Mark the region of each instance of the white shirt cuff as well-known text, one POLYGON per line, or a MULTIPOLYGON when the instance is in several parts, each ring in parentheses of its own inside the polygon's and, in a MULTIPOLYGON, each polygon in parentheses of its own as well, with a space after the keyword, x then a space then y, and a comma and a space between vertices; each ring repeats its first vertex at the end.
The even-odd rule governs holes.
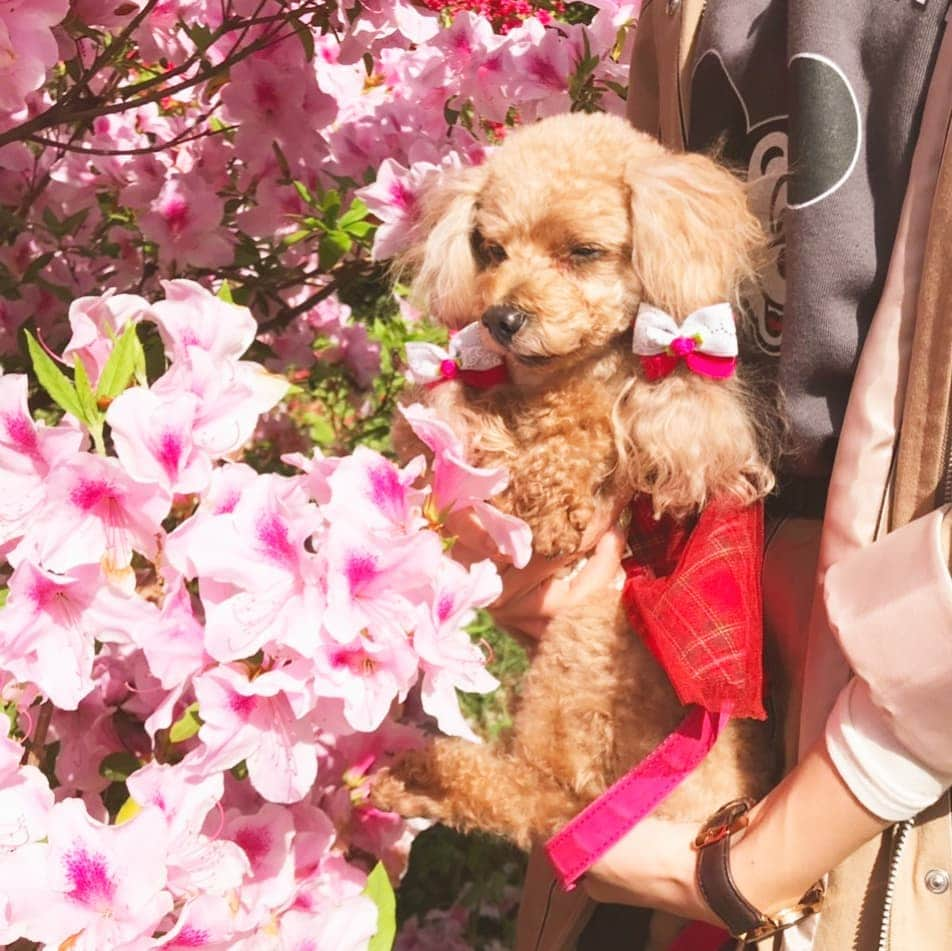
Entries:
POLYGON ((835 767, 851 791, 865 808, 881 818, 890 821, 901 821, 912 817, 936 801, 952 783, 952 776, 939 775, 926 768, 907 751, 888 728, 885 716, 871 701, 867 683, 854 677, 840 694, 826 725, 826 746, 835 767))

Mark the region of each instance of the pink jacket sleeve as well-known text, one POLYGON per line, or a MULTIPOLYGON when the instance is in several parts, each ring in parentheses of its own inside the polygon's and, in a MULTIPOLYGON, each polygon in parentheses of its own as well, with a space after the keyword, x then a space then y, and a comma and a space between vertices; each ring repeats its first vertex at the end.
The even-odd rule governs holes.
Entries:
POLYGON ((828 569, 821 591, 830 627, 855 673, 868 687, 868 716, 881 716, 877 729, 887 729, 915 759, 937 775, 952 774, 952 580, 942 534, 952 530, 951 509, 946 508, 921 518, 848 555, 828 569))

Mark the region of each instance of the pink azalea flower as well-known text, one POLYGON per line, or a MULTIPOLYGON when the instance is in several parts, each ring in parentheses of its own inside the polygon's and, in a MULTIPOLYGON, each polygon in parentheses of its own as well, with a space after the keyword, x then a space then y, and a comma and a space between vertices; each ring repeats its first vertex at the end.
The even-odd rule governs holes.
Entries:
POLYGON ((224 235, 221 223, 225 202, 198 176, 173 175, 167 178, 160 192, 138 222, 144 236, 158 245, 160 261, 166 265, 173 262, 199 267, 220 267, 230 263, 234 253, 233 245, 224 235))
POLYGON ((139 805, 156 807, 166 819, 169 839, 167 865, 169 890, 175 895, 227 895, 239 888, 251 869, 246 856, 234 842, 204 834, 202 830, 208 816, 220 802, 223 792, 223 779, 221 773, 202 774, 192 769, 192 760, 187 758, 177 765, 150 763, 133 773, 127 780, 128 792, 139 805))
POLYGON ((435 411, 420 404, 399 408, 415 433, 433 452, 432 488, 434 505, 441 518, 453 512, 471 511, 505 556, 517 567, 523 567, 531 556, 531 531, 526 523, 495 508, 485 500, 502 491, 508 483, 508 476, 504 469, 482 469, 471 465, 465 461, 465 447, 449 426, 439 418, 435 411))
POLYGON ((48 815, 54 800, 47 780, 35 766, 20 766, 24 751, 22 746, 11 739, 0 736, 0 852, 16 849, 47 836, 48 815))
POLYGON ((165 397, 144 387, 133 387, 120 394, 110 405, 107 415, 117 455, 123 467, 137 481, 157 484, 170 494, 200 493, 206 488, 211 475, 211 457, 195 445, 193 434, 197 415, 200 411, 198 398, 187 392, 165 397))
POLYGON ((212 659, 204 649, 204 628, 195 616, 189 592, 180 576, 168 570, 165 574, 165 594, 157 621, 152 627, 141 626, 129 631, 130 638, 142 649, 151 672, 165 689, 171 689, 186 682, 195 673, 208 666, 212 659))
POLYGON ((289 910, 281 916, 279 925, 282 947, 288 951, 321 951, 332 948, 336 951, 363 951, 371 937, 376 933, 378 912, 375 903, 367 896, 355 895, 343 899, 336 903, 324 903, 312 912, 289 910))
POLYGON ((69 309, 69 322, 73 332, 62 356, 69 362, 70 355, 82 360, 91 383, 95 387, 114 346, 114 339, 121 335, 129 323, 137 323, 143 319, 154 320, 149 303, 139 296, 127 294, 116 294, 111 288, 102 295, 78 298, 71 303, 69 309))
POLYGON ((45 503, 32 521, 32 527, 15 553, 18 558, 29 556, 50 571, 63 573, 76 566, 100 563, 112 582, 129 590, 135 582, 130 567, 133 550, 152 558, 157 552, 157 542, 164 534, 161 523, 170 509, 171 496, 157 486, 135 482, 116 460, 88 454, 81 454, 57 467, 48 477, 45 503))
POLYGON ((46 496, 45 479, 53 468, 73 457, 83 446, 85 439, 81 431, 67 424, 52 428, 32 420, 27 406, 28 379, 24 374, 0 375, 0 555, 24 534, 30 522, 30 518, 42 504, 46 496))
POLYGON ((209 484, 195 513, 175 529, 166 539, 163 551, 166 559, 180 574, 188 578, 194 578, 199 574, 189 553, 191 549, 193 536, 202 524, 215 517, 232 513, 245 491, 260 477, 250 466, 240 463, 230 463, 214 469, 209 484))
POLYGON ((55 63, 58 57, 57 45, 51 29, 64 18, 68 11, 68 0, 7 0, 0 9, 0 111, 16 112, 22 108, 27 95, 45 83, 47 68, 55 63))
POLYGON ((163 341, 173 361, 186 357, 190 347, 197 347, 220 359, 237 360, 242 356, 254 340, 257 324, 248 309, 222 300, 194 281, 180 279, 161 282, 165 292, 165 300, 151 305, 163 341))
POLYGON ((45 892, 45 900, 24 929, 25 937, 56 947, 71 938, 71 947, 83 951, 122 947, 140 937, 149 937, 172 907, 172 897, 166 890, 165 854, 167 842, 164 818, 155 810, 144 810, 130 821, 118 826, 106 826, 91 819, 81 801, 69 798, 51 809, 44 881, 33 883, 45 892))
POLYGON ((61 709, 75 710, 81 700, 93 687, 92 670, 94 640, 126 639, 132 626, 152 622, 155 608, 137 596, 123 597, 105 584, 97 568, 88 565, 75 567, 68 576, 54 574, 28 561, 22 561, 9 580, 10 595, 3 611, 3 624, 0 628, 0 666, 21 680, 34 683, 61 709))
POLYGON ((388 714, 394 700, 403 700, 419 674, 416 654, 408 638, 399 636, 374 638, 365 634, 346 644, 327 645, 320 650, 315 660, 318 690, 322 696, 339 697, 344 700, 344 716, 354 730, 373 731, 381 724, 388 714))
POLYGON ((288 390, 288 379, 267 372, 259 364, 218 357, 198 347, 190 347, 186 356, 178 361, 152 386, 151 391, 157 398, 175 400, 188 393, 198 399, 192 426, 192 439, 196 447, 214 459, 222 458, 238 451, 252 435, 261 415, 276 405, 288 390))
POLYGON ((414 637, 414 646, 419 654, 424 674, 421 696, 423 708, 436 719, 442 732, 476 741, 477 737, 465 720, 459 708, 456 690, 483 694, 491 692, 498 687, 498 682, 485 668, 485 658, 479 648, 471 641, 464 628, 474 617, 474 608, 490 605, 501 593, 501 581, 494 565, 487 560, 471 566, 468 572, 455 562, 446 559, 435 586, 435 597, 429 612, 422 618, 414 637))
POLYGON ((324 526, 319 509, 306 499, 297 480, 263 475, 247 486, 232 510, 204 520, 189 531, 188 559, 200 579, 200 588, 206 615, 205 645, 209 653, 218 660, 227 661, 248 657, 270 642, 282 643, 307 656, 316 645, 324 596, 317 584, 317 558, 305 549, 305 543, 324 526))
POLYGON ((354 519, 372 531, 407 533, 427 524, 421 514, 425 493, 411 487, 425 469, 425 461, 421 455, 402 469, 378 453, 363 446, 358 446, 351 456, 341 459, 327 480, 331 491, 331 498, 323 507, 324 516, 331 522, 354 519))
POLYGON ((228 899, 215 894, 202 894, 185 904, 175 926, 154 943, 154 947, 175 951, 199 948, 209 951, 228 951, 236 945, 233 939, 235 934, 236 918, 228 899))
POLYGON ((195 678, 194 686, 203 723, 199 731, 199 738, 205 746, 194 763, 205 771, 227 769, 245 759, 252 786, 268 801, 285 803, 298 801, 306 795, 314 781, 317 770, 313 728, 303 716, 310 706, 302 691, 302 681, 287 672, 287 668, 266 671, 249 680, 244 668, 233 666, 219 666, 195 678))
POLYGON ((250 865, 250 877, 241 890, 240 897, 243 914, 242 927, 251 927, 270 918, 270 913, 289 904, 295 891, 294 855, 292 849, 295 832, 291 814, 288 810, 266 802, 251 815, 227 809, 221 835, 243 850, 250 865))
POLYGON ((381 643, 402 638, 412 629, 415 619, 415 604, 425 599, 426 580, 436 571, 442 556, 440 538, 434 533, 425 530, 403 538, 375 538, 360 531, 359 526, 335 521, 329 528, 323 550, 327 568, 327 602, 323 624, 332 637, 344 645, 350 645, 365 629, 381 643))
POLYGON ((395 160, 387 158, 381 163, 374 183, 357 190, 357 194, 381 221, 374 238, 373 253, 374 260, 385 260, 394 256, 409 243, 411 232, 419 217, 418 196, 422 189, 439 173, 439 167, 429 162, 418 162, 408 169, 395 160))

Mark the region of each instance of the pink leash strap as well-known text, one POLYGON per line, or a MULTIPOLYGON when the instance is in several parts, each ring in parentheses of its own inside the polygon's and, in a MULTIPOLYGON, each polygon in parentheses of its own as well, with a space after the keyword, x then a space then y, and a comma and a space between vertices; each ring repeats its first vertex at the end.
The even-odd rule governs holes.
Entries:
POLYGON ((566 891, 572 890, 580 877, 612 846, 665 799, 704 759, 729 719, 729 712, 713 713, 700 706, 693 706, 673 734, 671 734, 643 760, 571 821, 546 843, 545 851, 560 883, 566 891))

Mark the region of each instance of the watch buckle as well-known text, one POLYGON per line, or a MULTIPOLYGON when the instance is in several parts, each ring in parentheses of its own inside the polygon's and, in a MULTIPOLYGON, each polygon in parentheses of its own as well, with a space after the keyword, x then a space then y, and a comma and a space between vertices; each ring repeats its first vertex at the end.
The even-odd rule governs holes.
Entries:
POLYGON ((700 850, 721 840, 747 827, 749 823, 749 812, 755 803, 751 798, 740 798, 728 803, 715 813, 700 831, 693 841, 692 845, 695 850, 700 850))

